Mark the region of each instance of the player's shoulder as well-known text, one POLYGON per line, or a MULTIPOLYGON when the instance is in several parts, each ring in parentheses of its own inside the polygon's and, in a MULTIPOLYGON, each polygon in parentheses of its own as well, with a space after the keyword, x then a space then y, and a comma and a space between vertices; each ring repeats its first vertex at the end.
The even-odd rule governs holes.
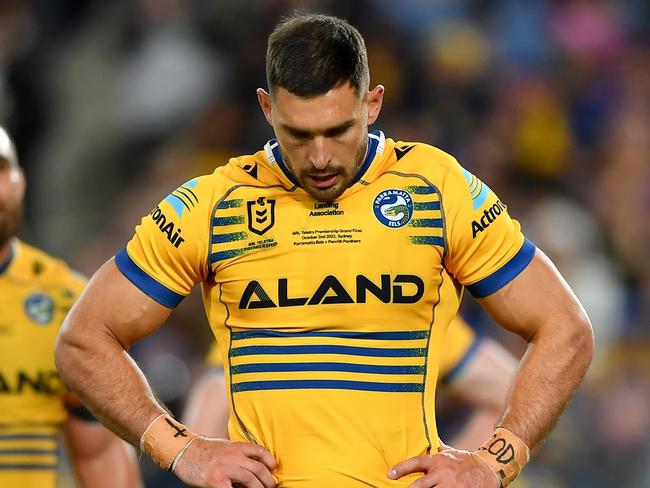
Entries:
POLYGON ((21 279, 37 282, 45 287, 52 286, 63 286, 80 292, 87 282, 86 278, 76 271, 71 268, 65 261, 46 252, 21 240, 15 239, 15 258, 16 262, 13 270, 21 279))
POLYGON ((238 156, 231 158, 227 164, 217 170, 225 181, 233 184, 255 186, 261 186, 278 183, 278 179, 277 175, 271 168, 266 149, 264 149, 251 154, 238 156))
POLYGON ((396 162, 396 166, 403 171, 409 171, 423 176, 435 183, 439 183, 450 177, 462 175, 463 169, 454 156, 435 146, 423 142, 395 141, 391 141, 391 146, 395 154, 396 162))

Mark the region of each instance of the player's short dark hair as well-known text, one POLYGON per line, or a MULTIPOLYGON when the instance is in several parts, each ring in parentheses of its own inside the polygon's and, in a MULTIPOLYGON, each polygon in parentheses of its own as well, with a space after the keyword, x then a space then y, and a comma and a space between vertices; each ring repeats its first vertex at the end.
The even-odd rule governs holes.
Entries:
POLYGON ((280 86, 296 96, 309 97, 323 94, 331 89, 349 82, 360 96, 369 86, 369 71, 365 43, 359 31, 343 19, 324 15, 294 15, 280 23, 269 36, 266 59, 266 71, 268 87, 271 92, 280 86))

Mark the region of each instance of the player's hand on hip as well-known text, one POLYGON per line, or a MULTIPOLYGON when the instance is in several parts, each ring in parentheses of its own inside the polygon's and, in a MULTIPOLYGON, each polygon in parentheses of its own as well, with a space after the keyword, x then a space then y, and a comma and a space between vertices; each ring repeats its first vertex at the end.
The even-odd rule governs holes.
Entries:
POLYGON ((203 488, 230 488, 234 485, 249 488, 272 488, 276 486, 276 482, 271 473, 276 467, 277 463, 269 451, 258 445, 230 441, 223 439, 197 438, 178 461, 174 471, 177 476, 188 485, 203 488))
POLYGON ((499 488, 501 484, 495 475, 485 463, 468 451, 455 449, 443 445, 441 451, 433 455, 418 456, 406 460, 394 466, 389 470, 388 477, 392 479, 398 479, 409 474, 420 472, 425 474, 409 486, 409 488, 499 488))

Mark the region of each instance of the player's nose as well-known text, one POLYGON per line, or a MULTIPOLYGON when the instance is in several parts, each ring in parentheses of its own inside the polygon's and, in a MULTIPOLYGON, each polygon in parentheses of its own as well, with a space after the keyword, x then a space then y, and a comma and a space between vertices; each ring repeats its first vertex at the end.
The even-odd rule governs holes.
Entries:
POLYGON ((310 162, 313 166, 315 168, 319 170, 326 168, 330 160, 330 156, 327 148, 326 137, 319 136, 315 137, 310 145, 309 158, 310 162))

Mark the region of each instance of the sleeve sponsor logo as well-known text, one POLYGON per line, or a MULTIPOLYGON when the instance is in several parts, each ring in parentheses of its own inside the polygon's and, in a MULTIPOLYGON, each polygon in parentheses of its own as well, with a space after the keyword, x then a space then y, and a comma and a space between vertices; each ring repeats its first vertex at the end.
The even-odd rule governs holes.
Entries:
POLYGON ((166 202, 170 204, 180 219, 186 209, 189 213, 198 203, 200 201, 193 190, 198 183, 197 178, 189 181, 170 193, 164 200, 166 202))
POLYGON ((161 232, 165 235, 168 241, 177 249, 186 240, 181 235, 182 229, 176 225, 163 213, 159 206, 156 206, 154 210, 150 214, 153 220, 156 224, 161 232))
POLYGON ((482 207, 486 200, 489 194, 490 190, 488 186, 471 173, 463 168, 464 176, 468 184, 472 200, 473 209, 477 210, 482 207))
POLYGON ((487 209, 484 210, 483 214, 480 219, 474 220, 472 222, 472 237, 474 238, 480 233, 487 229, 498 217, 502 212, 506 211, 507 207, 498 199, 497 202, 487 209))

